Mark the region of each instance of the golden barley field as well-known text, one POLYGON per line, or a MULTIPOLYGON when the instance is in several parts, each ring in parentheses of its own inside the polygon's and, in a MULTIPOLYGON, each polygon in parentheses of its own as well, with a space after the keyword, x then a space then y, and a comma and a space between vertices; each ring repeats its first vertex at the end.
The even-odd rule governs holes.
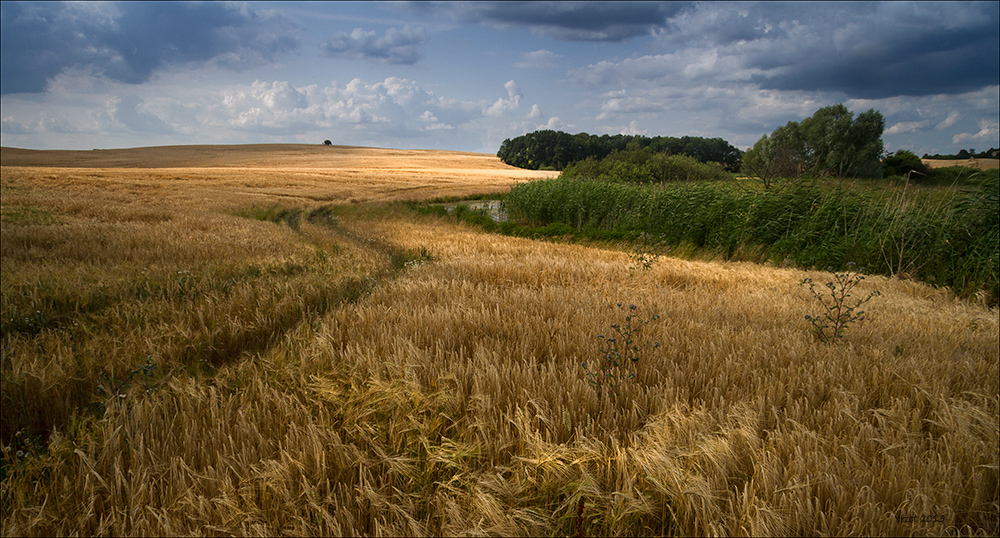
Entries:
POLYGON ((832 343, 819 341, 804 315, 818 313, 819 303, 799 281, 829 281, 830 274, 752 264, 661 257, 646 271, 623 250, 488 234, 448 217, 420 214, 399 201, 503 191, 515 182, 553 175, 507 168, 487 154, 307 146, 219 146, 41 153, 3 147, 0 220, 3 330, 1 440, 2 535, 403 535, 685 535, 998 535, 1000 506, 1000 313, 920 283, 872 276, 859 283, 858 293, 882 292, 865 305, 868 316, 832 343), (625 352, 616 328, 634 337, 616 386, 597 391, 587 376, 613 348, 625 352))

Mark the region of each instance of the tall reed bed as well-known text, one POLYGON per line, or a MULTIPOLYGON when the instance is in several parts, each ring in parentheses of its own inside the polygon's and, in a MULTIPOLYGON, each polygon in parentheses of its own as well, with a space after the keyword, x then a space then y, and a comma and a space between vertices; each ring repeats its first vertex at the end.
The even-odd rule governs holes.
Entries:
POLYGON ((740 189, 728 182, 706 182, 695 184, 639 185, 568 179, 538 181, 515 186, 505 200, 510 218, 536 225, 562 222, 583 234, 598 237, 644 233, 670 246, 689 245, 719 252, 724 258, 739 259, 749 254, 756 261, 791 261, 802 267, 843 267, 851 260, 878 274, 908 276, 952 288, 965 298, 977 295, 994 304, 1000 290, 1000 213, 997 174, 984 173, 979 183, 967 188, 924 188, 902 185, 880 187, 858 183, 799 182, 779 192, 740 189))

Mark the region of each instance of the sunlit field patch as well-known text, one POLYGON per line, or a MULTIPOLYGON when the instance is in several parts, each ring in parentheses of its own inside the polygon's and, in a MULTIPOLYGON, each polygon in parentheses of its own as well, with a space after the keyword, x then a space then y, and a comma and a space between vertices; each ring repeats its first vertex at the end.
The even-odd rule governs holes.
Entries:
POLYGON ((195 168, 2 168, 2 414, 2 531, 4 535, 276 535, 737 535, 997 535, 1000 320, 997 311, 912 281, 870 275, 856 286, 861 297, 878 290, 860 321, 831 343, 818 339, 806 318, 818 305, 799 281, 831 281, 831 274, 743 262, 699 261, 660 256, 644 270, 624 251, 490 234, 445 215, 422 215, 395 200, 431 198, 503 191, 514 182, 506 171, 468 162, 443 184, 429 175, 382 180, 398 155, 356 166, 341 182, 263 167, 220 171, 195 168), (626 314, 617 304, 633 305, 644 321, 642 337, 652 342, 613 397, 601 396, 589 382, 582 364, 602 357, 602 339, 626 314))

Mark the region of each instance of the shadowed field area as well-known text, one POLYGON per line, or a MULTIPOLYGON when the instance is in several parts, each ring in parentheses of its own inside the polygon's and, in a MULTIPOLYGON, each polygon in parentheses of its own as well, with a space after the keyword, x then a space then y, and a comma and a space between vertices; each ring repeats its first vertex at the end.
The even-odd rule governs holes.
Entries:
POLYGON ((129 149, 93 159, 75 152, 25 153, 3 149, 0 266, 2 270, 2 531, 4 535, 996 535, 999 530, 1000 313, 912 281, 869 276, 856 293, 881 292, 865 306, 866 317, 833 343, 821 342, 805 317, 822 309, 800 281, 828 282, 830 274, 759 265, 660 258, 645 269, 622 251, 488 234, 447 216, 423 215, 396 201, 505 191, 516 181, 549 175, 509 168, 490 155, 301 146, 255 147, 129 149), (626 333, 632 338, 629 359, 609 370, 616 384, 595 388, 586 374, 625 349, 626 333))

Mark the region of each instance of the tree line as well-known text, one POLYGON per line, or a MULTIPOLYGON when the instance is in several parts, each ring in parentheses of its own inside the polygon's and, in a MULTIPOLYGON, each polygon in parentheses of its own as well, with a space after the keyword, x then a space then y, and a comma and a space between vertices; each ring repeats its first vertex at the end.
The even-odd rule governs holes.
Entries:
POLYGON ((502 162, 522 168, 562 170, 569 164, 590 158, 600 160, 615 152, 647 150, 651 153, 671 155, 687 155, 703 163, 716 162, 733 171, 738 170, 742 152, 721 138, 645 136, 639 135, 594 135, 582 132, 575 134, 551 130, 541 130, 503 141, 497 153, 502 162))
MULTIPOLYGON (((522 168, 573 171, 574 175, 612 177, 629 182, 676 180, 678 166, 683 168, 681 175, 701 178, 702 172, 692 175, 691 163, 676 160, 681 156, 687 156, 701 163, 718 163, 724 170, 760 180, 767 189, 779 181, 798 178, 877 178, 896 176, 931 178, 935 175, 913 152, 901 151, 887 156, 882 138, 886 121, 879 111, 870 109, 855 116, 843 103, 819 108, 811 117, 788 123, 763 136, 745 154, 721 138, 644 136, 638 135, 593 135, 586 133, 571 134, 560 131, 541 130, 503 141, 496 155, 505 163, 522 168), (668 156, 674 157, 672 161, 663 160, 668 156)), ((992 148, 984 152, 963 149, 956 155, 926 155, 922 158, 944 159, 996 158, 998 151, 992 148)))
MULTIPOLYGON (((743 155, 741 174, 761 180, 766 189, 777 181, 802 177, 821 178, 864 178, 905 177, 921 183, 947 185, 977 180, 965 168, 953 167, 931 169, 913 152, 899 149, 893 154, 886 154, 882 138, 885 122, 881 112, 870 109, 855 116, 842 103, 819 109, 810 117, 799 122, 791 121, 763 137, 743 155)), ((996 158, 999 150, 992 148, 979 154, 973 149, 959 151, 957 155, 924 155, 922 159, 949 159, 996 158)))
POLYGON ((976 152, 974 148, 962 149, 956 154, 944 155, 940 154, 930 155, 925 153, 922 158, 924 159, 947 160, 961 160, 973 158, 979 159, 982 158, 988 158, 993 159, 1000 158, 1000 149, 996 148, 991 148, 988 150, 980 152, 976 152))

